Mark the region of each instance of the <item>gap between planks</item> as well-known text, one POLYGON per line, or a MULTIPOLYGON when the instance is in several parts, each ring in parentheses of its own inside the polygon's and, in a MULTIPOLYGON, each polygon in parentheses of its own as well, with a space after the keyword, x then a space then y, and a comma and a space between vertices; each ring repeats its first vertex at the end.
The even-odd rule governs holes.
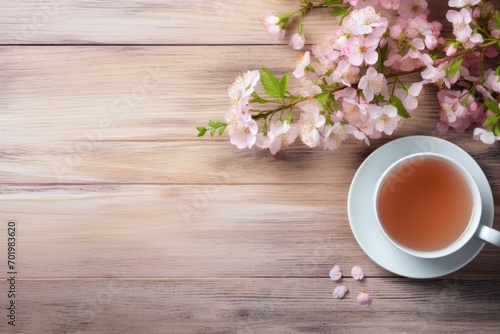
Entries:
MULTIPOLYGON (((20 277, 16 278, 16 281, 97 281, 116 280, 139 281, 152 281, 165 282, 188 281, 223 281, 246 280, 270 280, 275 279, 279 280, 296 279, 305 279, 309 280, 324 279, 329 279, 329 277, 323 276, 253 276, 231 277, 113 277, 49 277, 45 278, 41 277, 20 277)), ((374 275, 372 276, 364 276, 363 281, 370 279, 396 279, 409 280, 415 282, 427 282, 444 280, 444 281, 452 279, 462 281, 475 281, 500 280, 499 276, 466 277, 451 277, 447 276, 424 279, 416 279, 393 275, 374 275)), ((5 280, 7 276, 3 277, 0 277, 0 280, 5 280)), ((352 279, 352 277, 344 277, 341 279, 352 279)))

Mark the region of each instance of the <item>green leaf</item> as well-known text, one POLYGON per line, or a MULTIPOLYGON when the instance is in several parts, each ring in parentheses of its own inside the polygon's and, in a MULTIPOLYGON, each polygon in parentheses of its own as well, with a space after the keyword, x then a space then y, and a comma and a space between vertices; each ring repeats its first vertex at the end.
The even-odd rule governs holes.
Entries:
POLYGON ((398 115, 405 118, 409 118, 411 117, 410 115, 404 106, 402 102, 397 96, 393 95, 392 95, 389 100, 388 103, 389 105, 393 105, 397 109, 398 115))
POLYGON ((385 102, 385 98, 382 95, 378 94, 376 95, 374 95, 374 99, 377 103, 384 102, 385 102))
POLYGON ((284 97, 285 96, 281 94, 280 82, 276 77, 271 71, 264 67, 263 67, 261 71, 261 80, 264 88, 267 94, 271 97, 280 99, 284 97))
POLYGON ((210 136, 213 137, 217 129, 218 128, 212 128, 210 131, 210 136))
POLYGON ((495 13, 495 19, 498 27, 500 30, 500 14, 497 10, 495 13))
POLYGON ((334 7, 332 11, 331 10, 331 15, 336 16, 344 16, 348 14, 348 12, 346 8, 342 7, 334 7))
POLYGON ((388 44, 389 46, 388 42, 384 47, 380 48, 379 48, 378 52, 379 54, 377 66, 377 70, 379 73, 383 73, 384 69, 384 63, 386 59, 388 50, 388 44))
POLYGON ((493 131, 495 135, 496 136, 500 135, 500 125, 497 123, 494 128, 494 131, 493 131))
POLYGON ((452 61, 449 66, 449 75, 452 77, 456 75, 456 74, 459 70, 463 61, 463 58, 460 58, 460 59, 452 61))
POLYGON ((280 82, 280 93, 283 98, 286 94, 287 89, 289 81, 289 73, 285 73, 285 74, 280 82))
POLYGON ((325 104, 328 100, 330 96, 330 92, 324 92, 314 95, 314 98, 320 102, 320 103, 325 104))
POLYGON ((219 134, 220 137, 224 132, 226 128, 226 126, 222 126, 224 127, 219 128, 218 134, 219 134))
POLYGON ((210 120, 209 119, 208 124, 209 126, 213 128, 214 126, 215 128, 219 127, 218 123, 210 120))
POLYGON ((317 101, 321 103, 326 110, 330 111, 330 107, 328 106, 330 97, 330 92, 324 92, 322 93, 316 94, 314 97, 317 101))
POLYGON ((342 2, 342 0, 326 0, 325 2, 328 8, 329 7, 330 7, 334 5, 335 4, 341 4, 342 2))
POLYGON ((289 124, 291 124, 293 121, 293 114, 294 113, 290 112, 285 122, 289 124))
POLYGON ((333 107, 335 111, 339 111, 339 106, 337 102, 333 96, 332 95, 332 99, 331 99, 333 107))
POLYGON ((488 117, 484 120, 483 125, 490 125, 495 124, 497 123, 499 119, 498 116, 494 115, 488 117))
POLYGON ((262 98, 255 92, 253 92, 252 95, 253 99, 250 100, 249 103, 259 103, 263 104, 268 102, 268 101, 262 98))
POLYGON ((500 114, 500 107, 498 103, 491 101, 486 101, 488 102, 484 102, 485 106, 490 110, 496 114, 500 114))
POLYGON ((202 126, 198 126, 196 129, 199 131, 198 136, 199 137, 200 137, 204 136, 207 130, 208 129, 202 126))

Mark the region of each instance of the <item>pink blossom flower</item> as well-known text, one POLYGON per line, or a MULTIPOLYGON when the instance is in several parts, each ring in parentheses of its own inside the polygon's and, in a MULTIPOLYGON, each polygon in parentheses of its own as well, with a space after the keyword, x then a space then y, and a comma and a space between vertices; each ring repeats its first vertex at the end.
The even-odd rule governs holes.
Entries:
POLYGON ((298 124, 290 124, 286 121, 283 123, 279 120, 272 124, 271 123, 270 129, 267 133, 267 138, 264 138, 258 146, 262 148, 269 148, 271 154, 275 155, 279 150, 283 149, 287 149, 295 140, 298 136, 299 132, 299 128, 298 124))
POLYGON ((436 130, 440 133, 445 133, 447 132, 449 128, 449 124, 445 122, 441 121, 440 120, 437 124, 436 122, 436 130))
POLYGON ((309 96, 314 96, 314 95, 322 93, 322 92, 321 88, 312 81, 310 80, 306 80, 303 82, 302 91, 302 96, 306 97, 309 96))
POLYGON ((359 130, 355 130, 353 133, 353 136, 357 139, 361 141, 364 141, 366 145, 370 145, 368 137, 364 132, 359 130))
POLYGON ((301 123, 300 134, 301 138, 305 145, 311 147, 315 147, 319 144, 320 140, 319 130, 325 123, 325 117, 319 114, 319 109, 312 112, 305 112, 301 114, 301 123))
POLYGON ((361 78, 358 85, 358 88, 363 90, 363 93, 367 101, 371 101, 374 97, 374 95, 382 94, 383 90, 387 90, 387 81, 382 73, 378 73, 373 67, 369 67, 366 73, 366 75, 361 78))
POLYGON ((475 140, 479 140, 486 144, 492 145, 495 141, 500 140, 500 136, 495 136, 492 132, 488 132, 488 131, 482 128, 478 128, 474 129, 473 137, 475 140))
POLYGON ((385 133, 390 136, 397 127, 401 117, 397 113, 397 108, 391 105, 386 105, 382 107, 375 105, 371 105, 367 108, 371 119, 377 120, 375 127, 377 131, 385 133))
POLYGON ((357 83, 359 80, 359 71, 360 71, 359 67, 353 66, 346 60, 341 60, 331 76, 326 78, 328 83, 334 82, 341 83, 349 87, 353 84, 357 83))
POLYGON ((305 52, 299 60, 295 70, 293 73, 293 74, 296 78, 300 78, 304 76, 305 74, 305 69, 310 63, 310 52, 308 51, 306 52, 305 52))
POLYGON ((426 16, 429 14, 428 5, 426 0, 400 0, 400 4, 398 10, 399 15, 405 18, 409 18, 416 17, 421 15, 426 16))
POLYGON ((499 54, 499 49, 497 45, 491 45, 493 46, 486 47, 484 50, 484 55, 488 58, 494 58, 498 56, 499 54))
POLYGON ((273 35, 274 36, 276 41, 279 41, 283 39, 286 33, 286 31, 279 25, 279 21, 280 21, 279 17, 270 12, 269 12, 264 15, 264 24, 269 33, 273 35))
POLYGON ((476 90, 483 96, 484 100, 494 100, 494 99, 489 91, 482 85, 476 85, 476 90))
POLYGON ((237 103, 241 98, 249 96, 254 92, 254 88, 259 80, 260 78, 260 73, 257 69, 253 71, 248 71, 237 77, 230 87, 228 88, 228 92, 230 99, 237 103))
POLYGON ((444 48, 446 56, 449 56, 447 57, 454 55, 458 51, 457 46, 456 44, 449 44, 444 48))
POLYGON ((484 81, 484 86, 493 91, 500 93, 500 76, 497 76, 494 72, 490 70, 488 74, 485 73, 486 79, 485 83, 484 81))
POLYGON ((432 50, 438 45, 438 41, 436 37, 432 35, 426 35, 425 38, 425 43, 426 47, 430 50, 432 50))
POLYGON ((403 105, 404 103, 405 108, 411 111, 416 109, 418 105, 418 97, 423 87, 423 86, 422 82, 416 82, 411 84, 408 90, 407 94, 403 100, 403 105))
POLYGON ((342 276, 342 274, 339 266, 337 265, 336 265, 332 268, 334 269, 331 269, 329 274, 331 279, 334 281, 338 281, 342 276))
MULTIPOLYGON (((470 112, 469 108, 477 106, 472 96, 467 96, 467 103, 464 107, 464 100, 468 92, 464 91, 448 90, 444 89, 439 91, 437 95, 441 108, 439 112, 440 121, 445 123, 456 131, 459 132, 464 132, 471 124, 474 120, 470 112)), ((440 128, 445 128, 442 124, 440 128)))
POLYGON ((383 8, 388 9, 398 10, 400 4, 400 0, 378 0, 379 3, 383 8))
POLYGON ((305 43, 305 38, 303 34, 301 35, 298 34, 298 33, 294 33, 290 39, 289 44, 291 46, 295 49, 301 49, 304 47, 305 43))
POLYGON ((376 50, 379 42, 379 39, 372 36, 368 36, 367 38, 355 36, 351 36, 347 41, 346 45, 341 51, 347 56, 350 63, 355 66, 360 66, 364 60, 367 64, 372 65, 376 63, 378 59, 378 54, 376 50))
POLYGON ((324 42, 320 44, 314 45, 312 48, 313 53, 318 59, 325 68, 332 70, 336 68, 338 62, 341 55, 341 49, 345 46, 347 39, 342 29, 336 29, 332 35, 328 36, 324 42))
POLYGON ((462 46, 466 49, 471 49, 475 47, 477 45, 482 43, 483 41, 482 35, 480 33, 476 33, 470 36, 462 42, 462 46))
POLYGON ((362 269, 358 266, 354 266, 351 270, 351 276, 356 280, 362 280, 364 276, 364 273, 362 269))
POLYGON ((460 8, 468 6, 474 6, 478 4, 481 0, 449 0, 448 5, 449 7, 453 7, 460 8))
POLYGON ((245 116, 240 114, 236 119, 236 121, 228 123, 228 127, 227 127, 230 138, 230 142, 234 145, 240 149, 250 148, 254 145, 256 141, 256 137, 258 130, 258 126, 255 120, 251 119, 247 119, 245 116))
POLYGON ((344 27, 351 33, 355 35, 363 35, 370 34, 377 27, 384 25, 384 20, 375 10, 372 6, 367 6, 361 9, 352 11, 344 20, 344 27))
POLYGON ((445 86, 448 88, 450 88, 452 84, 456 83, 459 78, 461 74, 459 70, 452 78, 446 73, 444 69, 446 65, 443 63, 435 67, 429 64, 427 67, 421 74, 422 77, 426 83, 436 83, 440 87, 445 86))
POLYGON ((363 307, 367 307, 371 305, 372 301, 372 300, 369 294, 364 291, 362 291, 357 297, 357 301, 360 306, 363 307))
POLYGON ((341 285, 336 287, 335 288, 333 292, 333 297, 337 299, 342 299, 347 292, 348 290, 346 286, 341 285))
POLYGON ((333 125, 325 125, 322 133, 324 137, 324 149, 329 150, 334 150, 338 148, 342 142, 348 138, 348 135, 352 134, 356 130, 355 127, 349 124, 343 124, 342 122, 338 122, 333 125))
POLYGON ((453 10, 449 10, 446 15, 447 20, 453 24, 453 33, 456 37, 457 41, 463 42, 467 40, 471 37, 473 31, 469 24, 472 20, 470 13, 467 9, 463 8, 460 12, 453 10))

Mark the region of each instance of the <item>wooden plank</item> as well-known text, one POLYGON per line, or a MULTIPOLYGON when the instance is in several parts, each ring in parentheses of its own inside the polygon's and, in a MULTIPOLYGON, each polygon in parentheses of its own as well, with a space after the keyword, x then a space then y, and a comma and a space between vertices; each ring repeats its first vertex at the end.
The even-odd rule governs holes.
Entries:
MULTIPOLYGON (((273 44, 274 40, 264 27, 262 21, 263 15, 272 9, 285 13, 299 8, 299 1, 278 0, 271 3, 263 0, 253 1, 250 5, 243 0, 187 1, 169 1, 155 0, 120 3, 96 1, 76 1, 52 0, 42 3, 33 0, 11 2, 6 0, 1 2, 2 12, 2 31, 0 37, 1 44, 39 43, 67 43, 90 44, 102 43, 119 44, 252 44, 260 43, 273 44)), ((333 25, 332 18, 326 10, 321 13, 314 14, 307 20, 308 38, 312 41, 320 41, 333 25)))
POLYGON ((259 69, 265 65, 281 73, 293 70, 299 53, 286 47, 234 47, 85 47, 16 47, 0 49, 0 80, 2 84, 2 93, 0 97, 0 139, 3 143, 20 141, 57 140, 85 140, 90 137, 102 140, 153 140, 196 139, 196 127, 210 119, 223 119, 228 106, 227 87, 243 69, 259 69), (268 57, 267 53, 273 53, 278 57, 268 57))
MULTIPOLYGON (((4 186, 0 188, 0 209, 3 219, 15 220, 18 225, 18 253, 19 271, 24 278, 83 277, 325 277, 335 263, 346 266, 363 265, 367 276, 394 276, 371 261, 362 251, 352 235, 346 215, 347 187, 337 187, 330 185, 259 185, 233 186, 215 185, 140 186, 136 185, 66 186, 59 185, 39 187, 21 186, 4 186)), ((500 252, 494 246, 487 246, 475 260, 457 273, 457 277, 499 277, 500 267, 491 264, 500 262, 500 252)), ((0 262, 5 261, 6 252, 0 252, 0 262)))
MULTIPOLYGON (((52 0, 41 2, 34 0, 13 1, 1 0, 0 5, 1 10, 0 21, 2 28, 0 32, 0 44, 75 44, 195 44, 274 44, 274 40, 263 27, 262 17, 267 12, 285 13, 299 8, 299 1, 281 0, 272 1, 257 0, 249 3, 242 0, 180 1, 172 1, 156 0, 125 2, 52 0)), ((325 9, 306 16, 304 26, 306 39, 311 43, 321 42, 335 26, 333 19, 325 9)), ((431 18, 442 20, 447 9, 446 5, 436 1, 428 1, 432 14, 431 18)), ((296 29, 292 29, 285 38, 284 44, 296 29)))
MULTIPOLYGON (((350 291, 343 300, 334 300, 331 295, 335 283, 328 279, 244 279, 140 280, 24 280, 18 281, 16 332, 69 333, 252 333, 342 333, 364 332, 385 334, 389 332, 404 333, 428 332, 433 333, 495 333, 500 323, 499 317, 500 280, 440 280, 422 281, 368 278, 361 282, 344 279, 342 283, 349 287, 350 291), (373 299, 372 305, 365 309, 358 306, 355 299, 362 288, 370 293, 373 299)), ((0 322, 0 330, 10 332, 5 319, 0 322)), ((7 281, 1 280, 0 288, 3 292, 7 289, 7 281)))
MULTIPOLYGON (((8 145, 4 144, 0 149, 0 184, 48 184, 61 183, 84 184, 183 184, 187 183, 210 184, 217 182, 225 184, 328 184, 346 191, 355 172, 363 160, 380 145, 388 140, 378 140, 371 147, 349 142, 335 152, 298 146, 281 154, 281 160, 274 158, 268 151, 248 150, 239 150, 226 142, 204 142, 182 141, 154 142, 93 142, 89 141, 69 142, 49 142, 8 145)), ((500 146, 488 147, 472 140, 466 133, 447 137, 471 153, 485 171, 492 185, 495 199, 500 195, 500 180, 494 176, 500 171, 500 162, 495 158, 500 150, 500 146)))

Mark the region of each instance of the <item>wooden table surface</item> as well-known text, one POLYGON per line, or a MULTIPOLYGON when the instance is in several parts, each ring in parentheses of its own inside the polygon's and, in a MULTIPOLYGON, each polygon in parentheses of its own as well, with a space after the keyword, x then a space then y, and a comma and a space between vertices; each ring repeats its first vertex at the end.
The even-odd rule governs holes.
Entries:
MULTIPOLYGON (((362 161, 379 146, 395 138, 420 134, 436 136, 437 101, 433 87, 425 89, 419 110, 394 137, 373 140, 370 147, 349 142, 336 152, 313 150, 297 144, 278 160, 267 152, 235 149, 226 138, 197 138, 195 127, 210 119, 222 119, 227 105, 226 87, 240 71, 266 66, 279 73, 293 70, 299 52, 271 39, 259 19, 268 10, 284 11, 295 8, 299 1, 193 1, 1 0, 0 9, 0 333, 44 333, 498 333, 500 326, 500 249, 488 245, 468 266, 440 279, 418 280, 399 277, 379 267, 363 253, 350 231, 346 208, 347 194, 352 177, 362 161), (7 222, 16 222, 16 327, 8 326, 7 222), (335 284, 327 275, 334 264, 339 264, 347 275, 354 264, 363 267, 367 277, 361 282, 342 280, 351 290, 344 301, 331 298, 335 284), (372 295, 374 304, 365 309, 358 307, 355 296, 363 289, 372 295)), ((500 145, 488 147, 472 139, 471 132, 441 135, 468 151, 484 170, 490 182, 496 203, 500 203, 500 145)), ((310 15, 304 25, 309 43, 320 42, 332 29, 327 14, 310 15)), ((431 1, 432 18, 443 21, 447 1, 431 1)), ((496 228, 500 228, 500 205, 496 205, 496 228)))

